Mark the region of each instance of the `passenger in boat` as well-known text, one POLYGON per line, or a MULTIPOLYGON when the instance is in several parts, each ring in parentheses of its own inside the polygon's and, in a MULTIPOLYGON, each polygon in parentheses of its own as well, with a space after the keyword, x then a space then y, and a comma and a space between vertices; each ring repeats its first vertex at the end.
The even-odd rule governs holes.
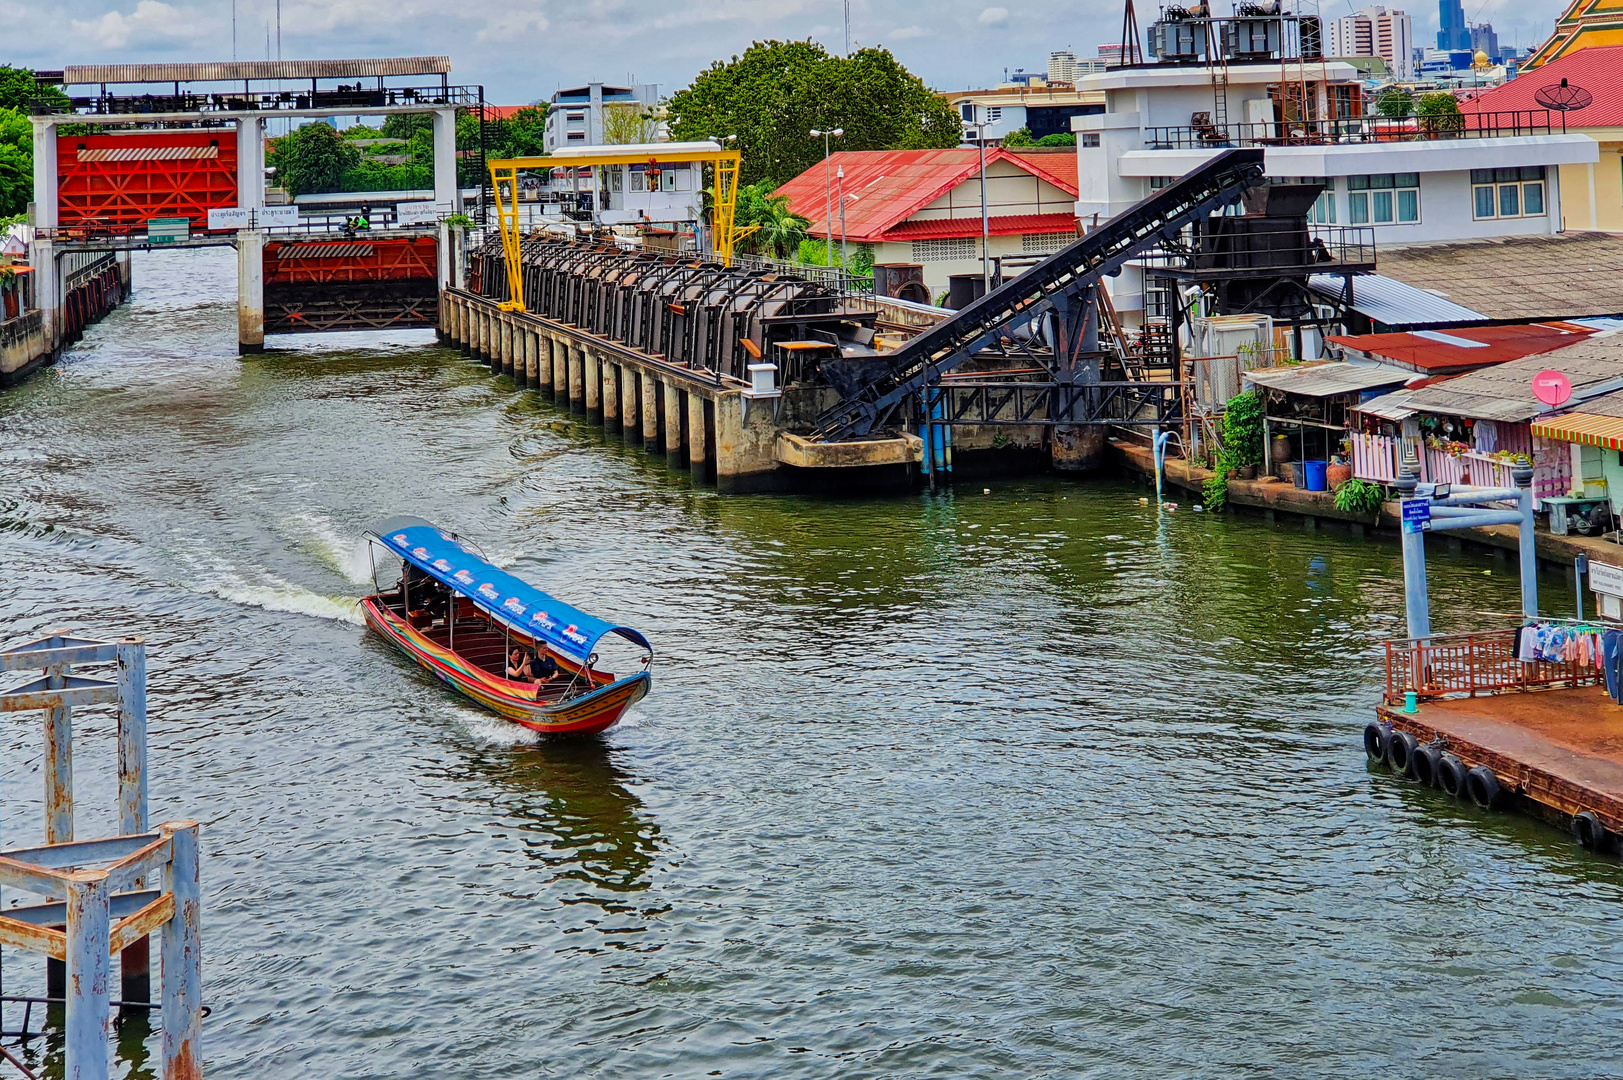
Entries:
POLYGON ((531 664, 523 648, 515 645, 510 652, 506 668, 506 677, 511 680, 538 681, 533 673, 531 664))

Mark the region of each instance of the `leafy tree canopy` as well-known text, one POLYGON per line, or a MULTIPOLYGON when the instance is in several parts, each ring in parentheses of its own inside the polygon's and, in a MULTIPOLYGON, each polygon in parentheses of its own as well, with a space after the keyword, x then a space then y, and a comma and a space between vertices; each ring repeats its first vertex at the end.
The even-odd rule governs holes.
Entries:
POLYGON ((268 163, 276 167, 276 180, 290 196, 343 190, 344 174, 359 165, 362 155, 356 146, 340 137, 337 131, 326 123, 312 122, 297 128, 287 135, 272 141, 268 163))
POLYGON ((0 65, 0 109, 13 109, 26 113, 31 102, 36 99, 44 99, 65 107, 70 101, 60 87, 44 85, 37 82, 33 71, 25 68, 14 68, 8 65, 0 65))
POLYGON ((24 212, 32 196, 33 175, 32 140, 32 125, 27 116, 17 110, 0 108, 0 218, 24 212))
POLYGON ((1011 132, 1002 138, 1002 145, 1006 148, 1028 147, 1036 144, 1028 128, 1022 127, 1011 132))
POLYGON ((1406 117, 1413 111, 1414 102, 1413 95, 1406 89, 1394 87, 1383 92, 1376 100, 1377 111, 1384 117, 1394 119, 1406 117))
POLYGON ((1074 147, 1076 143, 1075 135, 1067 132, 1045 135, 1035 143, 1039 147, 1074 147))
POLYGON ((960 120, 953 110, 883 48, 865 48, 847 57, 831 56, 820 44, 810 41, 757 41, 740 56, 713 64, 669 101, 671 136, 678 141, 737 135, 744 183, 767 179, 775 188, 823 159, 823 139, 809 135, 811 129, 845 129, 833 148, 847 150, 940 148, 959 145, 960 120))

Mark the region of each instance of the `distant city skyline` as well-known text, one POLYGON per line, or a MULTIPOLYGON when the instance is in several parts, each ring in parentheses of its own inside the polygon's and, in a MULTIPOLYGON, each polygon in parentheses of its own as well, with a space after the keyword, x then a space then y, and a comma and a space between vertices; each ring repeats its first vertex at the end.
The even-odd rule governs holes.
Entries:
MULTIPOLYGON (((600 0, 586 5, 539 0, 481 9, 450 0, 281 0, 281 51, 285 58, 450 54, 457 77, 485 84, 490 100, 511 104, 548 98, 559 87, 592 81, 657 83, 666 94, 687 85, 707 65, 742 51, 755 39, 815 39, 837 53, 844 37, 841 0, 727 0, 704 4, 663 0, 600 0)), ((1121 6, 1118 0, 1065 0, 1040 12, 978 0, 949 0, 930 4, 852 0, 852 45, 884 45, 926 82, 942 91, 997 84, 1006 69, 1044 70, 1051 52, 1068 49, 1084 60, 1119 38, 1121 6)), ((0 25, 7 26, 0 62, 49 69, 72 63, 231 59, 233 41, 232 0, 63 0, 47 5, 28 0, 0 0, 0 25)), ((1563 0, 1491 0, 1462 9, 1469 23, 1492 22, 1502 42, 1527 48, 1543 41, 1566 6, 1563 0)), ((251 60, 275 51, 275 0, 236 0, 236 56, 251 60)), ((1411 15, 1416 44, 1434 42, 1439 23, 1438 0, 1394 4, 1411 15)), ((1327 20, 1352 13, 1355 3, 1322 4, 1327 20)), ((1154 20, 1159 7, 1150 1, 1139 5, 1141 27, 1154 20)))

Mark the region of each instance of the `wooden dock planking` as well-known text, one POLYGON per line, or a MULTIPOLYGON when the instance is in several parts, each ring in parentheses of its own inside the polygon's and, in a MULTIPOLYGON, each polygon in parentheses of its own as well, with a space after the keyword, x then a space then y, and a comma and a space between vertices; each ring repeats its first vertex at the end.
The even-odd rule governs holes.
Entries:
POLYGON ((1623 708, 1613 703, 1601 687, 1590 686, 1424 701, 1414 715, 1390 706, 1378 706, 1378 715, 1398 730, 1410 732, 1423 744, 1441 736, 1449 750, 1470 766, 1485 765, 1494 771, 1506 791, 1567 816, 1589 809, 1613 833, 1623 832, 1623 708))

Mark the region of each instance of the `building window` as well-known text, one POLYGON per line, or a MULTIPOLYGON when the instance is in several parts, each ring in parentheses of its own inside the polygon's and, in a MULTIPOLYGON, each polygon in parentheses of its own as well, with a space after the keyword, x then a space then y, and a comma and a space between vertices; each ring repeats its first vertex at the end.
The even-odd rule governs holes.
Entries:
POLYGON ((565 115, 566 121, 571 124, 577 124, 584 123, 585 119, 585 113, 581 112, 570 112, 565 115))
POLYGON ((969 122, 974 122, 974 107, 973 103, 966 103, 961 106, 960 112, 963 120, 969 122))
POLYGON ((988 122, 995 123, 1001 121, 1002 111, 1002 107, 988 107, 987 112, 987 116, 988 122))
POLYGON ((1330 177, 1295 177, 1292 182, 1303 184, 1322 184, 1324 188, 1309 211, 1310 223, 1321 225, 1333 225, 1337 223, 1335 195, 1335 179, 1330 177))
POLYGON ((1076 233, 1042 233, 1038 234, 1021 234, 1022 254, 1050 254, 1058 251, 1067 246, 1077 238, 1076 233))
POLYGON ((1419 204, 1420 198, 1418 173, 1403 174, 1378 174, 1348 177, 1349 222, 1355 225, 1412 224, 1420 221, 1419 204))
POLYGON ((1539 166, 1472 170, 1470 175, 1473 197, 1473 215, 1477 220, 1545 216, 1545 168, 1539 166))
POLYGON ((1079 138, 1081 147, 1093 147, 1095 148, 1100 146, 1100 133, 1082 133, 1079 138))
POLYGON ((585 133, 582 131, 571 131, 567 133, 567 140, 584 142, 585 138, 585 133))
POLYGON ((630 185, 629 190, 634 193, 646 192, 646 172, 640 168, 635 168, 630 174, 630 185))
POLYGON ((971 238, 961 239, 934 239, 915 241, 911 243, 911 261, 917 263, 970 260, 977 258, 977 245, 975 240, 971 238))
POLYGON ((1160 190, 1170 185, 1175 178, 1167 176, 1153 176, 1149 178, 1149 186, 1151 191, 1160 190))
POLYGON ((622 169, 616 168, 608 169, 609 189, 612 193, 622 193, 624 189, 624 173, 622 169))

